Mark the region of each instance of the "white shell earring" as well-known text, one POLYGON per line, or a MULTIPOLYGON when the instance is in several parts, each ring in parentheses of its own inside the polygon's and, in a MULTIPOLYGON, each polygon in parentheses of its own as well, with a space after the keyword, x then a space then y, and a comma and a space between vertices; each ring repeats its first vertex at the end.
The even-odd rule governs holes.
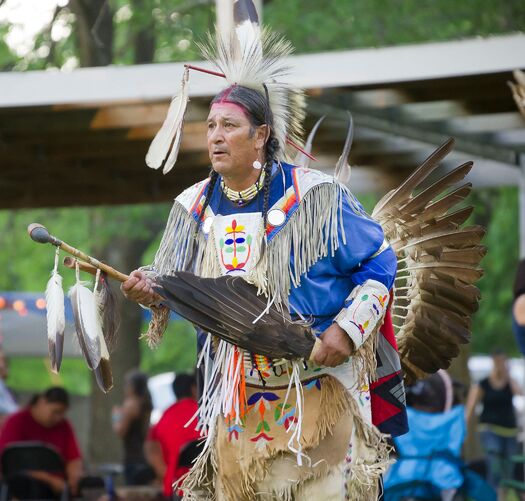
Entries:
POLYGON ((260 161, 259 160, 255 160, 252 165, 254 169, 260 170, 262 167, 262 165, 260 161))

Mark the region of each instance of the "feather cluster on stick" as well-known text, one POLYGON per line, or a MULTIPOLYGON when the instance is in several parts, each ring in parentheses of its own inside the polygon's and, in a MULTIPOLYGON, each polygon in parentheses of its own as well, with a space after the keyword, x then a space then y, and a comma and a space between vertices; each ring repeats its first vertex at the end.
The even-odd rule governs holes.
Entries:
POLYGON ((101 313, 94 293, 81 282, 77 282, 71 289, 69 293, 73 309, 73 313, 79 345, 89 368, 94 372, 97 383, 101 390, 106 393, 112 388, 113 382, 108 349, 103 334, 101 313))
POLYGON ((257 294, 257 289, 240 277, 225 276, 217 278, 202 278, 187 272, 177 272, 172 276, 162 276, 157 279, 159 286, 154 289, 164 298, 166 306, 205 331, 251 352, 274 358, 309 358, 315 345, 316 339, 309 326, 305 324, 291 321, 288 314, 278 311, 275 307, 269 306, 265 297, 257 294))
POLYGON ((412 380, 449 367, 451 360, 459 354, 460 345, 469 342, 471 316, 478 309, 479 292, 474 284, 483 274, 479 264, 487 249, 480 244, 485 232, 483 228, 476 226, 460 228, 472 212, 472 207, 457 208, 471 190, 471 183, 466 183, 459 187, 453 185, 463 180, 472 167, 471 161, 459 166, 433 182, 426 188, 421 188, 454 146, 451 138, 427 158, 419 168, 398 188, 389 193, 378 202, 372 216, 382 224, 386 237, 398 255, 398 272, 395 283, 393 309, 393 317, 397 332, 398 346, 406 379, 412 380))
POLYGON ((63 350, 65 323, 64 292, 62 286, 62 278, 55 267, 47 284, 45 295, 47 314, 47 328, 48 344, 51 370, 57 374, 61 365, 63 350))

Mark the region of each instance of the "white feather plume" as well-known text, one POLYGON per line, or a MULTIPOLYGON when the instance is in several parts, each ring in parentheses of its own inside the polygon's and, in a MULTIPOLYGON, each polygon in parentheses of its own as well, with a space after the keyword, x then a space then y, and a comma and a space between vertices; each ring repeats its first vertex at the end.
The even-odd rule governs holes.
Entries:
POLYGON ((263 84, 267 86, 274 123, 274 132, 280 147, 280 151, 284 152, 286 147, 286 137, 297 143, 302 143, 302 125, 304 118, 304 100, 303 93, 293 87, 284 80, 289 73, 290 69, 284 58, 292 54, 293 50, 291 43, 280 36, 265 29, 248 28, 247 20, 239 28, 239 32, 235 31, 228 35, 222 35, 217 32, 215 36, 208 34, 207 41, 198 45, 204 57, 215 64, 220 71, 224 74, 229 85, 236 84, 254 89, 264 93, 263 84))
POLYGON ((49 353, 51 365, 51 370, 56 373, 59 371, 62 359, 65 324, 64 294, 62 286, 62 276, 55 270, 54 270, 47 284, 45 294, 47 314, 47 330, 49 353))
POLYGON ((153 140, 146 156, 146 164, 153 169, 157 169, 161 167, 167 157, 163 170, 164 175, 170 171, 176 162, 180 145, 181 135, 188 99, 188 86, 189 70, 186 68, 183 75, 180 92, 175 96, 172 99, 165 121, 153 140))

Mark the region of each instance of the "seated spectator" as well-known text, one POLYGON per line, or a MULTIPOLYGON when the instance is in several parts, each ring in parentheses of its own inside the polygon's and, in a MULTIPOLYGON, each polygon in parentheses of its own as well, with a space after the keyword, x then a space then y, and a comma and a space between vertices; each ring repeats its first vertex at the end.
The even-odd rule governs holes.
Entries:
POLYGON ((36 471, 28 472, 28 483, 32 480, 45 485, 57 494, 62 492, 67 482, 72 493, 77 493, 79 480, 82 473, 81 454, 75 434, 71 425, 65 416, 69 406, 69 395, 62 387, 52 387, 41 394, 35 395, 27 407, 9 416, 6 421, 0 433, 0 455, 8 444, 24 442, 41 442, 55 448, 64 460, 66 472, 66 479, 43 471, 36 471))
POLYGON ((124 477, 127 485, 144 485, 150 483, 154 478, 155 474, 147 462, 144 455, 144 443, 148 432, 152 405, 151 396, 148 389, 148 375, 135 370, 127 373, 124 391, 124 400, 122 406, 113 409, 113 430, 123 440, 124 454, 124 477))
POLYGON ((180 455, 184 448, 200 437, 199 433, 195 428, 198 422, 196 417, 186 428, 186 425, 196 413, 198 406, 196 398, 197 391, 195 376, 187 374, 179 374, 173 382, 173 388, 177 401, 165 411, 157 424, 151 428, 145 446, 146 458, 155 470, 157 477, 163 481, 163 491, 166 498, 171 498, 173 493, 173 484, 178 480, 189 470, 188 466, 179 464, 180 455))
POLYGON ((18 406, 12 393, 6 384, 9 373, 8 361, 7 358, 2 350, 0 350, 0 429, 8 416, 18 410, 18 406))

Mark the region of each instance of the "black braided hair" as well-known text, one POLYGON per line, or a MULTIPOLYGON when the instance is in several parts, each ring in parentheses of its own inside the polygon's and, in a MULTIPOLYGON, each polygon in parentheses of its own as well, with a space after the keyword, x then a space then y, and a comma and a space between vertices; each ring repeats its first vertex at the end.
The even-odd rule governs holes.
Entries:
POLYGON ((265 177, 263 189, 263 223, 265 229, 267 225, 267 215, 269 207, 269 200, 271 177, 273 161, 277 152, 279 148, 279 143, 275 136, 272 134, 268 140, 266 144, 266 154, 264 170, 265 172, 265 177))
POLYGON ((199 223, 194 234, 194 238, 197 238, 198 233, 200 228, 203 223, 206 209, 209 205, 212 195, 219 177, 218 173, 212 169, 210 175, 210 180, 207 187, 206 196, 203 204, 202 209, 199 215, 199 223))

